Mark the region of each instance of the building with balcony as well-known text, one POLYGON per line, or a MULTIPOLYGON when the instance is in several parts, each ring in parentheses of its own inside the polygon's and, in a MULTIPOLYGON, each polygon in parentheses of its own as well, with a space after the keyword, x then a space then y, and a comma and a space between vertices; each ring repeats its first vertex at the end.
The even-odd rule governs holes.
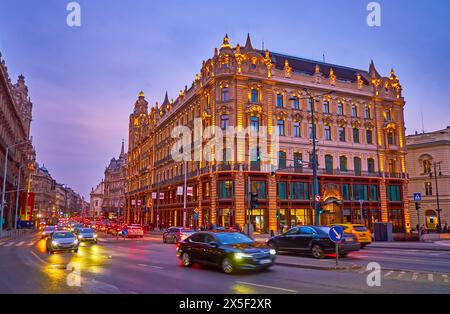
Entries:
POLYGON ((436 230, 438 223, 438 208, 441 209, 441 225, 450 224, 450 126, 445 129, 426 133, 410 135, 406 137, 406 146, 408 151, 407 160, 407 170, 410 179, 409 186, 409 199, 413 200, 413 193, 422 193, 421 209, 418 217, 414 202, 410 202, 411 224, 415 229, 417 224, 426 226, 428 230, 436 230), (439 195, 439 207, 437 203, 439 195))
POLYGON ((150 108, 144 93, 139 94, 129 119, 129 139, 126 187, 126 219, 130 222, 161 224, 165 226, 182 225, 185 211, 187 225, 194 226, 213 224, 226 227, 238 224, 242 226, 249 220, 257 232, 265 233, 294 225, 316 223, 313 206, 311 157, 314 123, 316 134, 320 199, 324 211, 318 223, 327 224, 333 222, 361 222, 371 227, 374 222, 391 221, 396 232, 410 231, 410 224, 407 183, 404 111, 405 104, 399 79, 393 69, 389 76, 381 76, 372 61, 368 70, 357 69, 254 49, 249 35, 244 46, 237 45, 233 47, 225 35, 222 45, 214 50, 213 57, 203 62, 201 69, 190 86, 181 90, 176 100, 169 100, 167 93, 162 103, 157 102, 150 108), (191 148, 179 150, 179 138, 174 129, 182 126, 188 127, 194 135, 186 138, 191 148), (248 190, 258 193, 258 208, 250 210, 247 201, 248 190), (266 140, 238 132, 248 129, 256 131, 266 129, 266 140), (186 210, 181 192, 186 174, 188 190, 186 210), (238 131, 228 142, 220 136, 232 127, 238 131), (187 156, 188 161, 173 158, 174 147, 187 156), (213 158, 205 157, 204 151, 212 153, 213 158), (272 138, 277 132, 280 136, 278 141, 272 138), (195 138, 197 128, 202 136, 195 138), (311 115, 313 108, 315 113, 314 122, 311 115))

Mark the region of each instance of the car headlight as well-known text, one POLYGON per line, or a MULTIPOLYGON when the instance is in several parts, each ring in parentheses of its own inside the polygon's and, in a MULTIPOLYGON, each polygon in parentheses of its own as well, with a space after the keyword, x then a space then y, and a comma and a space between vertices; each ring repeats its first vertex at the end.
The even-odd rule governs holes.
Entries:
POLYGON ((239 259, 248 258, 252 258, 252 255, 244 253, 235 253, 235 258, 239 260, 239 259))
POLYGON ((93 237, 96 238, 97 238, 97 234, 94 234, 93 237))
POLYGON ((78 240, 76 238, 73 243, 76 244, 78 244, 78 240))
POLYGON ((52 245, 55 246, 59 245, 60 244, 56 241, 52 241, 52 245))
POLYGON ((270 249, 269 251, 271 255, 276 255, 276 250, 274 249, 270 249))
POLYGON ((83 235, 79 234, 81 235, 78 235, 78 239, 79 237, 80 239, 83 238, 83 235))

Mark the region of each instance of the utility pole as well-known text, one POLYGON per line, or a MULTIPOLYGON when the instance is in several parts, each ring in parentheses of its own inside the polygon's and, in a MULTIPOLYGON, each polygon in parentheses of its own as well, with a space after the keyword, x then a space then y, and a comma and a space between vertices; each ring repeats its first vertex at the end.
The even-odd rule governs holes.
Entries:
MULTIPOLYGON (((441 163, 443 162, 434 162, 433 165, 434 175, 436 190, 436 198, 437 204, 438 220, 439 230, 442 231, 441 217, 440 200, 438 184, 438 178, 437 167, 439 167, 439 175, 440 177, 442 175, 441 170, 441 163)), ((430 177, 434 176, 433 175, 430 171, 430 177)))
POLYGON ((187 208, 186 209, 187 205, 187 162, 185 159, 184 166, 184 196, 183 215, 183 227, 186 228, 187 208))
POLYGON ((319 208, 318 203, 316 197, 318 195, 319 185, 318 183, 317 168, 316 143, 316 137, 315 114, 315 100, 312 95, 308 93, 310 97, 309 100, 311 104, 311 108, 312 140, 312 153, 313 181, 313 197, 314 203, 315 221, 315 225, 320 225, 320 221, 319 208))

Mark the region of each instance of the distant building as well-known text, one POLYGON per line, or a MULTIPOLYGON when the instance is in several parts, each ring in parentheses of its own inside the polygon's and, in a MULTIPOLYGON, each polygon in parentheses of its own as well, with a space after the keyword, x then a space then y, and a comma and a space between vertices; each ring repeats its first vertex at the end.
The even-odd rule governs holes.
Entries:
POLYGON ((105 170, 104 185, 104 194, 102 202, 102 211, 105 216, 111 218, 117 217, 117 214, 123 213, 123 209, 125 201, 125 181, 126 171, 127 155, 124 151, 124 143, 122 140, 122 145, 121 152, 118 159, 113 158, 108 166, 105 170))
MULTIPOLYGON (((436 229, 438 222, 438 217, 437 192, 439 192, 439 206, 441 210, 441 225, 450 224, 450 126, 445 129, 427 133, 411 135, 406 137, 406 145, 408 151, 407 160, 407 170, 409 174, 409 199, 413 199, 413 193, 421 193, 422 197, 420 215, 420 225, 424 225, 429 229, 436 229), (437 183, 438 188, 436 191, 435 170, 436 165, 437 183)), ((414 202, 410 202, 411 224, 415 228, 419 220, 417 214, 414 202)))
POLYGON ((33 191, 35 196, 35 200, 34 209, 37 213, 36 214, 43 218, 51 217, 53 212, 55 209, 56 187, 56 183, 49 172, 44 166, 40 167, 36 162, 35 165, 35 170, 33 176, 33 191))
POLYGON ((104 194, 104 182, 103 180, 95 187, 97 188, 92 188, 90 195, 90 211, 89 213, 91 217, 95 217, 103 215, 102 214, 102 205, 104 194))

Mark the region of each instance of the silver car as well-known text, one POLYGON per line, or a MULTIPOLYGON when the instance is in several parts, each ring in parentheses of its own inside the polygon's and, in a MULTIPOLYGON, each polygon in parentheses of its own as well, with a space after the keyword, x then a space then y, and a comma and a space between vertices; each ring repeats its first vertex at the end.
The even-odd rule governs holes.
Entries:
POLYGON ((74 233, 67 231, 55 231, 47 240, 46 245, 47 253, 51 254, 57 251, 72 251, 76 253, 78 252, 79 241, 74 233))

